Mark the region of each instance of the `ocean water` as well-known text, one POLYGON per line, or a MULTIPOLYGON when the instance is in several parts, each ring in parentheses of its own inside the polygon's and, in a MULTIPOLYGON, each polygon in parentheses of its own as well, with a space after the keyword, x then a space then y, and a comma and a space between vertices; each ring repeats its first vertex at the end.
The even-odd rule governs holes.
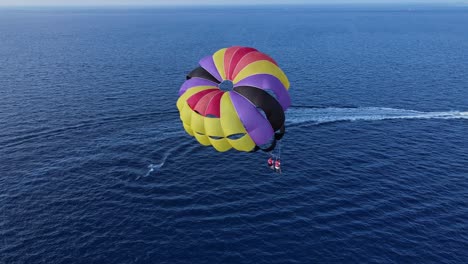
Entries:
POLYGON ((468 263, 468 26, 468 8, 414 7, 401 6, 383 7, 353 7, 183 8, 111 9, 0 9, 0 263, 468 263), (267 155, 263 153, 218 152, 199 145, 183 131, 175 105, 178 89, 200 58, 230 45, 252 46, 274 57, 290 79, 293 106, 287 112, 287 131, 282 144, 283 174, 274 174, 266 166, 267 155))

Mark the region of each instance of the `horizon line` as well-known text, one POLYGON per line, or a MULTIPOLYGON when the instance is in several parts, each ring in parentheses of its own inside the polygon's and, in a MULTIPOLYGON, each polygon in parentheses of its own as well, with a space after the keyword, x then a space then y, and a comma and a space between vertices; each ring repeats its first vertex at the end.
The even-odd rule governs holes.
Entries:
POLYGON ((144 3, 120 3, 98 4, 82 4, 78 3, 68 4, 44 4, 40 5, 32 4, 0 4, 0 7, 212 7, 235 6, 239 7, 246 6, 244 7, 261 6, 263 7, 268 6, 468 6, 468 2, 448 2, 443 3, 417 2, 397 3, 388 1, 390 2, 371 3, 367 2, 356 2, 352 3, 346 2, 336 3, 303 3, 299 2, 285 3, 244 3, 246 2, 238 3, 200 3, 196 4, 192 3, 150 3, 152 4, 144 3))

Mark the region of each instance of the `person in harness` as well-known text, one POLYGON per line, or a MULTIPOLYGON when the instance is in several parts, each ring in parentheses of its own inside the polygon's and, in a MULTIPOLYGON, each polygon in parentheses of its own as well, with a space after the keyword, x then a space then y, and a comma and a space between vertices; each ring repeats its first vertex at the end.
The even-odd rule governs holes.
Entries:
POLYGON ((275 161, 274 168, 276 171, 277 172, 281 173, 281 163, 279 159, 278 159, 275 161))
POLYGON ((270 169, 274 169, 274 162, 272 157, 269 157, 268 161, 267 159, 267 164, 270 169))

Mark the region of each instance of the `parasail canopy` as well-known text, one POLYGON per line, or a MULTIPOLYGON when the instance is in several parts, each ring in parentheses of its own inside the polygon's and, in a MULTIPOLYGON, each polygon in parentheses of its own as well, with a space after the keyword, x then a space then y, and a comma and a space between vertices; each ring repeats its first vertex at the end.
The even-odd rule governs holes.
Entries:
POLYGON ((281 139, 285 131, 284 125, 285 119, 284 111, 290 106, 290 98, 288 91, 290 84, 285 74, 271 57, 253 48, 235 46, 218 50, 212 55, 202 58, 199 62, 199 66, 190 72, 187 76, 179 91, 179 97, 177 105, 184 128, 188 134, 195 137, 200 144, 207 146, 212 146, 218 151, 226 151, 232 148, 248 152, 260 149, 268 152, 274 148, 277 140, 281 139))

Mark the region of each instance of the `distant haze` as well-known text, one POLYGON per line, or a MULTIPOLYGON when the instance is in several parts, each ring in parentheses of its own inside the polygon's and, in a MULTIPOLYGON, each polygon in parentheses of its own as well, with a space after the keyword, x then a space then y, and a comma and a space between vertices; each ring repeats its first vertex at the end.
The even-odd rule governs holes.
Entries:
POLYGON ((408 1, 402 0, 196 0, 192 1, 188 0, 111 0, 48 0, 41 1, 33 0, 0 0, 0 6, 97 6, 120 5, 243 5, 266 4, 468 4, 468 0, 412 0, 408 1))

